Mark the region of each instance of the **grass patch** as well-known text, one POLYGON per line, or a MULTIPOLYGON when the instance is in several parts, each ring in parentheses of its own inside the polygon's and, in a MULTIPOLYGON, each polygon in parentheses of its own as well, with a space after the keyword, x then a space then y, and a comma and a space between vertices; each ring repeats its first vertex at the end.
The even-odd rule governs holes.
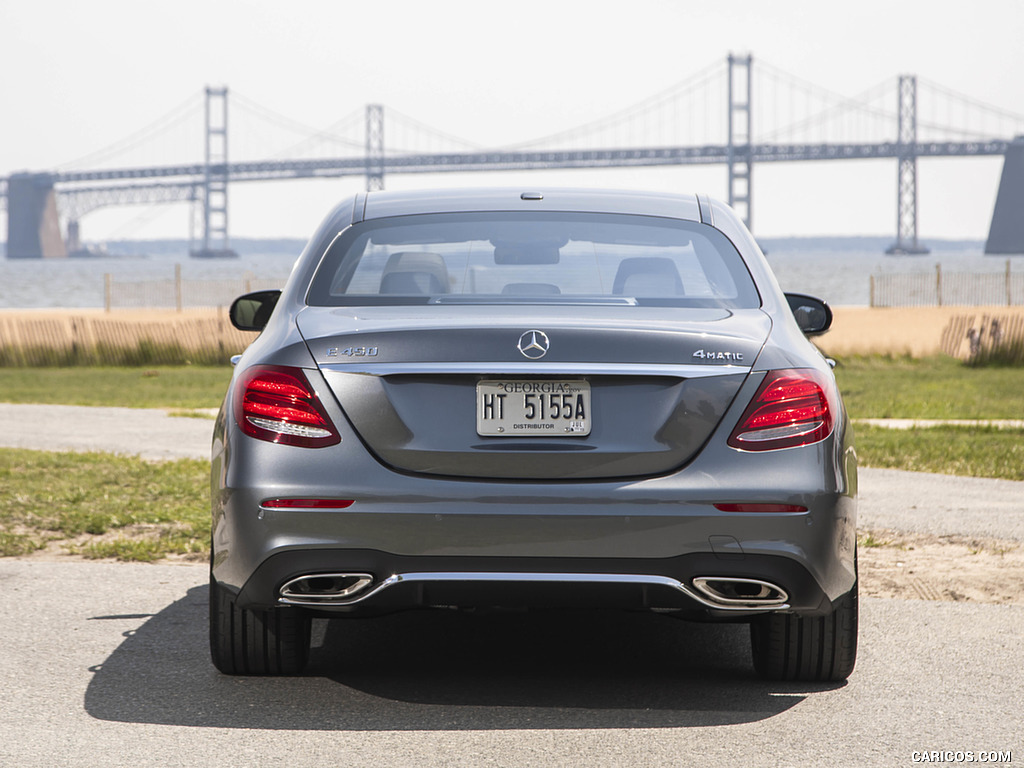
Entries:
POLYGON ((987 419, 1024 419, 1024 390, 1021 369, 1009 367, 969 367, 950 357, 935 357, 919 359, 907 357, 851 357, 840 360, 834 372, 852 418, 987 419))
POLYGON ((67 550, 88 557, 113 557, 124 560, 153 560, 170 555, 207 554, 210 534, 209 492, 209 463, 201 460, 183 460, 153 464, 137 458, 98 453, 62 453, 0 448, 0 556, 23 555, 57 542, 67 550))
POLYGON ((219 407, 233 372, 229 366, 162 366, 151 368, 98 367, 0 368, 0 400, 11 403, 26 403, 183 409, 214 408, 219 407))
POLYGON ((102 343, 90 346, 55 347, 48 345, 8 346, 0 347, 0 366, 7 367, 131 366, 174 365, 222 365, 232 352, 222 345, 195 349, 189 349, 177 342, 161 342, 146 338, 140 338, 132 345, 115 345, 102 343))
POLYGON ((878 539, 872 531, 858 533, 858 545, 867 548, 878 548, 887 546, 891 543, 886 539, 878 539))
POLYGON ((947 426, 899 430, 857 425, 854 430, 859 461, 862 466, 955 475, 994 478, 1024 481, 1024 430, 987 427, 971 427, 947 426))

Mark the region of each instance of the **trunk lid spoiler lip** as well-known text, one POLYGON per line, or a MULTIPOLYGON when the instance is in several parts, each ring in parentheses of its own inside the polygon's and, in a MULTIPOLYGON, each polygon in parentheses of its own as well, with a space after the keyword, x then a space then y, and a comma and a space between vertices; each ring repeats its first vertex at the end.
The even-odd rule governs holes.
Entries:
POLYGON ((377 363, 360 361, 349 363, 319 363, 320 370, 330 373, 348 373, 381 376, 404 374, 471 374, 502 375, 526 377, 535 376, 606 376, 611 375, 634 376, 660 376, 689 379, 751 372, 751 365, 725 364, 709 364, 705 365, 685 364, 671 365, 652 363, 585 363, 487 362, 442 362, 434 363, 412 362, 377 363))

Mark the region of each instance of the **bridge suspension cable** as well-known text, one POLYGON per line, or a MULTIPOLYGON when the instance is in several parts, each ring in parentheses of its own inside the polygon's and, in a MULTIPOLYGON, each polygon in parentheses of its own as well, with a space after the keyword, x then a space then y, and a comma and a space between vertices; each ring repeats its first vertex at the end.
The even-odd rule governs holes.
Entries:
POLYGON ((756 112, 755 131, 759 142, 855 142, 892 140, 896 136, 897 121, 895 80, 887 80, 851 97, 820 86, 763 62, 758 62, 755 72, 755 88, 758 95, 756 112))
MULTIPOLYGON (((325 128, 316 128, 267 107, 244 95, 233 91, 231 95, 231 104, 246 114, 279 131, 276 136, 265 134, 261 137, 262 143, 253 149, 242 147, 239 152, 243 157, 250 153, 255 157, 297 157, 309 156, 329 146, 332 153, 338 153, 339 149, 361 151, 364 145, 361 133, 363 126, 363 110, 354 110, 325 128), (280 131, 285 131, 290 138, 281 141, 280 131), (275 148, 268 150, 267 144, 276 144, 275 148)), ((247 132, 252 133, 251 126, 247 126, 247 132)))
POLYGON ((385 150, 387 154, 417 154, 429 152, 460 151, 477 151, 485 149, 483 145, 433 127, 391 108, 387 108, 384 113, 386 141, 385 150))
MULTIPOLYGON (((694 144, 725 141, 725 92, 726 63, 718 61, 703 68, 682 81, 636 103, 606 116, 576 127, 502 147, 507 151, 563 147, 587 138, 593 146, 594 138, 607 136, 611 132, 627 124, 633 127, 641 120, 647 130, 653 125, 662 141, 643 140, 637 143, 647 146, 655 144, 694 144), (688 107, 686 115, 689 131, 682 132, 678 115, 683 106, 688 107), (697 134, 694 116, 703 112, 706 130, 701 134, 697 134), (676 119, 651 119, 653 114, 672 112, 676 119), (696 100, 701 100, 700 110, 693 108, 696 100), (712 119, 717 124, 710 130, 708 124, 712 119), (709 108, 712 100, 716 101, 715 109, 709 108), (664 135, 666 124, 670 135, 664 135)), ((628 146, 621 141, 605 144, 605 146, 628 146)))
MULTIPOLYGON (((194 133, 195 140, 191 157, 197 157, 201 150, 202 135, 195 124, 203 113, 204 103, 204 95, 202 91, 197 91, 160 117, 129 135, 96 151, 56 166, 63 170, 108 166, 115 160, 124 157, 143 147, 154 147, 160 138, 184 126, 194 133)), ((162 145, 158 150, 162 153, 161 162, 166 163, 167 147, 162 145)))
POLYGON ((929 136, 937 136, 941 138, 955 137, 963 139, 984 139, 1024 134, 1024 115, 1011 112, 926 79, 918 78, 921 103, 919 110, 927 115, 924 120, 919 113, 918 127, 930 131, 929 136))

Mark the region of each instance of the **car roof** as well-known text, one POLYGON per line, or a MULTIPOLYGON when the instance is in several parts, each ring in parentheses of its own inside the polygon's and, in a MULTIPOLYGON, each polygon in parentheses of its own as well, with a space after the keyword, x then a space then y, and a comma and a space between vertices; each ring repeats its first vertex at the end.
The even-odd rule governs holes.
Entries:
POLYGON ((467 188, 402 191, 378 191, 363 193, 355 201, 353 221, 417 214, 481 211, 544 211, 636 214, 702 221, 701 208, 696 195, 601 189, 520 187, 516 188, 467 188))

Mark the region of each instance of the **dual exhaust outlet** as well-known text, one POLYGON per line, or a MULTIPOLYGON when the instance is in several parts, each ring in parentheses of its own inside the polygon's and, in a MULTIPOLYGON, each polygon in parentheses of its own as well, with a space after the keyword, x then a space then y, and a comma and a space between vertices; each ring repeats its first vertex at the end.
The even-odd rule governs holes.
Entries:
POLYGON ((663 576, 623 574, 455 572, 396 574, 376 583, 372 574, 359 572, 341 572, 303 575, 287 581, 279 590, 279 603, 286 605, 313 607, 343 606, 355 604, 398 583, 483 582, 530 583, 628 584, 665 587, 680 591, 708 608, 737 611, 770 611, 788 609, 789 596, 783 588, 768 581, 743 577, 705 576, 692 578, 692 586, 672 578, 663 576))

